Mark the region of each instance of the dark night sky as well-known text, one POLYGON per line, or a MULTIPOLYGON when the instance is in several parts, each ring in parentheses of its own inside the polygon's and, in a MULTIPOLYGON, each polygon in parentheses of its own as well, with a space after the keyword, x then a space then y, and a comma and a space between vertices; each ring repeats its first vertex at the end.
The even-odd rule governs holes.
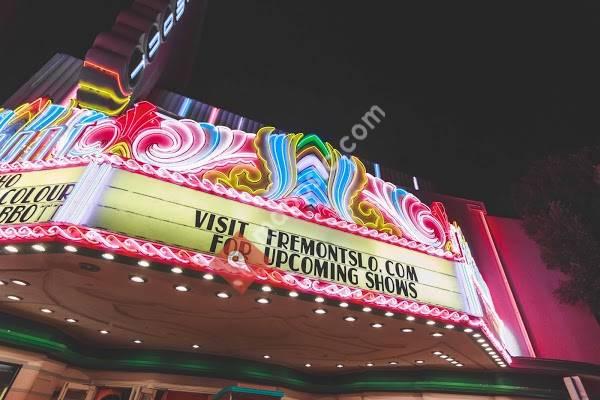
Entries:
MULTIPOLYGON (((356 1, 210 0, 192 82, 172 90, 292 132, 316 132, 335 145, 373 104, 385 110, 386 117, 357 148, 356 155, 432 180, 440 192, 484 200, 493 214, 511 214, 510 188, 531 161, 549 154, 564 153, 599 142, 600 68, 598 53, 600 33, 600 6, 592 2, 552 4, 545 2, 438 2, 356 1)), ((81 57, 99 31, 109 29, 118 10, 129 1, 12 1, 5 2, 16 10, 0 17, 3 31, 0 96, 6 98, 58 50, 81 57)))

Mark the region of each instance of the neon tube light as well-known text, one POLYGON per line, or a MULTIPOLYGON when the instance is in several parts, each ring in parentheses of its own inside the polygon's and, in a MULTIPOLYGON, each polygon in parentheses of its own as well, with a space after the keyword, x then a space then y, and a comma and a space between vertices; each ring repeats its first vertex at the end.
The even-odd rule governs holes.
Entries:
POLYGON ((185 0, 179 0, 177 1, 176 10, 176 20, 179 21, 185 10, 185 0))
POLYGON ((165 20, 163 24, 163 34, 165 38, 167 37, 173 26, 173 24, 174 18, 173 13, 170 13, 168 17, 165 20))
POLYGON ((159 47, 160 43, 160 34, 161 33, 157 32, 156 33, 151 40, 149 44, 150 49, 149 54, 150 59, 155 54, 159 47))
POLYGON ((381 174, 380 165, 377 163, 373 163, 374 168, 374 172, 376 177, 381 179, 381 174))
POLYGON ((130 79, 134 79, 142 70, 145 66, 145 61, 143 57, 142 58, 140 62, 135 68, 130 75, 130 79))
POLYGON ((186 97, 182 103, 177 114, 183 117, 185 117, 187 114, 192 103, 192 100, 186 97))
POLYGON ((525 341, 525 343, 529 352, 532 357, 536 357, 536 354, 532 345, 521 314, 518 308, 514 295, 510 286, 497 250, 483 210, 473 207, 472 210, 478 213, 481 220, 489 242, 498 269, 502 278, 505 288, 508 293, 511 305, 516 316, 518 324, 525 341))
POLYGON ((124 88, 120 79, 120 75, 115 71, 107 67, 105 67, 96 63, 89 61, 85 60, 87 61, 84 61, 84 67, 88 66, 89 67, 97 69, 110 75, 114 77, 117 82, 118 85, 121 92, 124 96, 127 96, 131 94, 131 92, 124 89, 124 88))
POLYGON ((119 105, 127 104, 130 100, 131 96, 124 97, 124 98, 120 97, 109 88, 100 87, 96 85, 84 81, 80 81, 79 85, 82 89, 94 92, 102 97, 108 98, 119 105))

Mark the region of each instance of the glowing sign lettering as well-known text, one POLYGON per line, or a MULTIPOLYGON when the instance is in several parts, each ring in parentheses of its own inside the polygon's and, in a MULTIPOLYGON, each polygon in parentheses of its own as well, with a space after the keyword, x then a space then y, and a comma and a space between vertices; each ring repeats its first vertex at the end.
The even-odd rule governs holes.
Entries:
POLYGON ((64 203, 72 192, 76 182, 83 172, 83 167, 77 167, 57 170, 39 171, 0 175, 0 224, 31 223, 49 221, 60 205, 64 203))

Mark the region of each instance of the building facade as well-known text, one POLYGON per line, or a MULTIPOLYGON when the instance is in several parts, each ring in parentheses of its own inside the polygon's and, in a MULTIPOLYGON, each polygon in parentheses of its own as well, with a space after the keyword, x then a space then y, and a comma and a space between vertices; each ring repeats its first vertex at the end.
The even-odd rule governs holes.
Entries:
POLYGON ((600 396, 600 325, 586 308, 560 304, 552 294, 562 276, 545 268, 535 244, 525 234, 517 220, 489 216, 482 202, 436 194, 429 185, 341 152, 315 134, 286 132, 161 88, 185 72, 185 42, 196 35, 206 5, 200 0, 138 0, 120 13, 111 31, 99 34, 83 60, 58 53, 0 108, 0 399, 324 399, 590 399, 600 396))

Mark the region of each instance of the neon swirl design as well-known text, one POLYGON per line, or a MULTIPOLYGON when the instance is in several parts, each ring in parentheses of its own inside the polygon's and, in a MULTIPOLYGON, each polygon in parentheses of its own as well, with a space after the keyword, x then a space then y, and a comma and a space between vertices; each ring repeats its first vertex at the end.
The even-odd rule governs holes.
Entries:
POLYGON ((343 154, 343 156, 336 150, 332 150, 332 169, 328 187, 329 196, 333 208, 341 218, 347 221, 354 221, 350 207, 358 193, 364 186, 366 182, 365 169, 361 162, 355 157, 349 158, 343 154))
POLYGON ((297 174, 296 163, 296 149, 298 141, 302 138, 303 134, 272 134, 273 128, 265 129, 263 128, 257 133, 255 141, 256 150, 265 168, 270 179, 270 184, 263 195, 270 199, 280 199, 289 195, 296 185, 297 174))
POLYGON ((75 144, 69 153, 70 156, 78 157, 100 153, 106 150, 119 136, 119 128, 114 120, 102 120, 96 124, 87 128, 84 133, 75 144))
POLYGON ((137 135, 132 144, 133 156, 139 161, 169 169, 173 171, 194 173, 235 163, 255 161, 257 157, 255 153, 242 151, 250 136, 240 131, 236 132, 226 127, 219 127, 206 123, 200 123, 190 120, 162 120, 159 127, 143 130, 137 135))
POLYGON ((379 209, 398 226, 401 228, 403 234, 416 241, 436 247, 443 247, 446 243, 446 229, 438 219, 434 217, 429 208, 424 204, 414 195, 390 183, 375 178, 370 181, 371 185, 363 193, 364 198, 379 209))
POLYGON ((328 191, 328 183, 330 175, 330 159, 331 155, 330 150, 320 138, 312 133, 301 138, 297 145, 297 157, 296 161, 297 173, 297 183, 289 197, 292 198, 296 197, 303 200, 305 204, 316 207, 319 206, 331 208, 328 191))
POLYGON ((364 166, 357 158, 344 155, 314 134, 288 134, 276 133, 273 127, 264 127, 254 134, 190 120, 175 120, 159 115, 155 106, 147 102, 140 102, 117 118, 110 118, 101 113, 50 104, 47 99, 40 99, 11 111, 3 111, 0 120, 4 127, 0 132, 0 162, 19 162, 58 157, 83 157, 104 153, 113 154, 175 172, 190 174, 238 192, 261 197, 268 201, 285 202, 298 200, 296 207, 322 223, 339 225, 339 221, 345 221, 349 230, 367 232, 374 230, 410 247, 439 248, 442 255, 446 250, 457 251, 446 239, 449 223, 439 208, 434 208, 435 214, 412 194, 366 174, 364 166), (18 133, 29 126, 33 129, 18 133))

